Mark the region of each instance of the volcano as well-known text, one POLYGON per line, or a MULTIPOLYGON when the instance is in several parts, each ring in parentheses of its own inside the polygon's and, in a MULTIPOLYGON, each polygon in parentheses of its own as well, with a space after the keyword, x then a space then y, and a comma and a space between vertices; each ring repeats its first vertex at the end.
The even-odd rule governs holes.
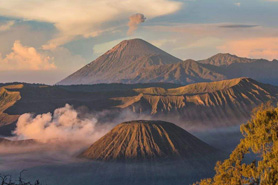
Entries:
POLYGON ((56 84, 59 85, 73 85, 111 83, 136 84, 137 83, 172 83, 186 85, 201 82, 210 82, 243 77, 248 77, 261 82, 277 85, 278 73, 277 74, 278 60, 269 61, 264 59, 253 59, 240 57, 227 53, 220 53, 204 60, 196 61, 190 59, 183 61, 173 56, 151 44, 141 39, 124 40, 93 61, 56 84))
POLYGON ((79 156, 95 160, 106 161, 138 161, 145 160, 174 159, 190 158, 206 156, 216 152, 214 148, 205 143, 181 128, 172 123, 161 121, 154 121, 139 120, 135 121, 130 121, 119 124, 108 133, 97 141, 81 154, 79 156))
POLYGON ((141 39, 132 39, 130 40, 125 40, 121 42, 98 58, 74 73, 56 84, 61 85, 84 84, 111 83, 119 83, 117 82, 126 83, 131 79, 135 79, 139 70, 153 66, 165 64, 172 64, 177 63, 182 61, 149 43, 141 39))

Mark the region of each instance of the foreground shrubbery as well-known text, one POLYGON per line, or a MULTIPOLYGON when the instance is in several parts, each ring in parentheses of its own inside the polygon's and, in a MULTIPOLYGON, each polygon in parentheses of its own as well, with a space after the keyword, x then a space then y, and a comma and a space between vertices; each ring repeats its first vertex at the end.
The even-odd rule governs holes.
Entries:
POLYGON ((19 176, 18 179, 19 180, 13 181, 13 180, 11 176, 9 175, 1 175, 0 173, 0 185, 41 185, 43 184, 38 181, 40 180, 36 180, 34 183, 28 182, 30 181, 25 181, 22 177, 22 173, 26 170, 22 170, 24 171, 21 171, 19 176))
POLYGON ((241 126, 241 131, 244 137, 232 153, 229 159, 227 159, 223 162, 218 162, 215 167, 216 175, 212 178, 201 180, 202 181, 195 184, 198 185, 241 185, 245 184, 254 185, 273 185, 278 184, 278 108, 267 104, 268 105, 263 105, 256 109, 253 114, 251 120, 241 126), (255 153, 253 162, 249 163, 243 162, 249 152, 255 153))

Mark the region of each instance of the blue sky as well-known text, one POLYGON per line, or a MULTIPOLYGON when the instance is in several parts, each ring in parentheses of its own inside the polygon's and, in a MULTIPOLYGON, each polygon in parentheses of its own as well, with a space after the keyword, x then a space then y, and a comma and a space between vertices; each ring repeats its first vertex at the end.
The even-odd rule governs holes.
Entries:
POLYGON ((99 56, 122 40, 133 38, 141 38, 182 59, 203 59, 218 53, 228 52, 242 57, 274 59, 278 59, 278 0, 186 0, 182 1, 164 0, 124 0, 120 1, 112 0, 47 0, 16 0, 10 1, 0 0, 0 82, 22 81, 52 84, 70 74, 99 56), (138 24, 133 34, 127 34, 129 17, 139 12, 147 17, 146 21, 138 24))

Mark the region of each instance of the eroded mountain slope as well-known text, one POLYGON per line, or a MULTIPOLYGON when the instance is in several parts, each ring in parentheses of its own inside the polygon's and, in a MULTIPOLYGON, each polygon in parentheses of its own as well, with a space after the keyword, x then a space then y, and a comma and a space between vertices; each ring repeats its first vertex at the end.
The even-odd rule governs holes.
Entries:
POLYGON ((236 79, 205 83, 198 83, 189 85, 182 87, 170 89, 157 88, 135 89, 138 95, 131 97, 126 97, 116 98, 114 99, 122 102, 118 107, 123 108, 127 108, 135 112, 156 115, 175 115, 191 122, 204 122, 205 124, 222 123, 230 120, 237 119, 235 120, 248 118, 252 109, 258 105, 270 101, 275 103, 278 99, 278 88, 274 86, 263 84, 248 78, 240 78, 236 79))
POLYGON ((81 154, 80 156, 95 160, 114 161, 130 161, 147 160, 170 159, 178 159, 185 158, 189 159, 195 157, 202 157, 207 155, 211 155, 217 151, 214 148, 203 142, 186 131, 172 123, 162 121, 142 120, 132 121, 122 123, 118 125, 108 133, 97 141, 81 154))
MULTIPOLYGON (((9 88, 5 86, 1 88, 1 107, 0 122, 2 126, 13 123, 17 120, 18 116, 24 113, 30 113, 39 114, 53 111, 68 104, 72 105, 76 108, 82 106, 87 107, 87 111, 95 113, 105 111, 106 113, 103 119, 113 118, 122 112, 127 110, 140 115, 145 115, 164 120, 171 121, 170 119, 175 119, 175 121, 182 124, 208 126, 212 127, 217 126, 240 124, 248 119, 253 108, 268 101, 272 101, 275 105, 278 100, 278 90, 276 86, 267 85, 248 78, 238 78, 236 79, 192 84, 184 86, 175 86, 167 84, 144 84, 135 85, 113 84, 108 84, 85 86, 47 86, 27 84, 17 84, 17 88, 9 88)), ((11 132, 12 127, 8 127, 6 131, 11 132)), ((3 129, 1 126, 0 135, 3 129)))

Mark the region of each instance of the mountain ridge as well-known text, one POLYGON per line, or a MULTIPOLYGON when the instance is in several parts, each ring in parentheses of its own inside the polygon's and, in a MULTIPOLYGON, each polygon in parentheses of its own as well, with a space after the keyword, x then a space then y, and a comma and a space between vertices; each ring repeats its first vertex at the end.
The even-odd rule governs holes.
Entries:
POLYGON ((207 59, 197 61, 200 63, 204 64, 208 64, 216 66, 227 66, 236 63, 250 63, 255 61, 259 59, 252 59, 241 57, 236 56, 229 53, 219 53, 207 59))
POLYGON ((227 53, 219 53, 207 59, 197 61, 191 60, 187 60, 183 61, 173 56, 145 41, 141 39, 132 39, 130 40, 124 40, 93 61, 69 76, 57 83, 57 85, 72 85, 89 84, 112 83, 123 83, 127 84, 144 83, 175 83, 185 85, 200 82, 209 82, 236 78, 246 76, 265 83, 271 83, 278 86, 278 60, 269 61, 264 59, 252 59, 241 57, 227 53))
MULTIPOLYGON (((164 84, 159 84, 150 86, 147 84, 114 84, 67 86, 46 86, 29 84, 25 84, 20 88, 11 88, 12 83, 7 86, 0 87, 0 91, 6 92, 0 96, 1 111, 0 109, 0 132, 4 126, 14 125, 20 115, 29 112, 37 114, 52 112, 56 109, 69 104, 75 107, 86 106, 91 112, 111 112, 108 117, 112 118, 126 111, 136 115, 145 115, 171 122, 168 118, 178 119, 174 121, 188 126, 201 125, 205 127, 215 127, 229 125, 234 125, 245 121, 250 118, 250 114, 253 108, 263 103, 270 101, 274 104, 278 102, 278 87, 258 82, 250 78, 238 78, 234 79, 213 82, 204 82, 182 86, 175 86, 164 84), (9 95, 16 95, 13 98, 9 95)), ((5 132, 10 134, 12 127, 8 127, 5 132)), ((104 120, 107 118, 99 118, 104 120)))
POLYGON ((139 89, 134 89, 139 95, 128 97, 118 97, 114 99, 122 103, 117 106, 123 109, 128 109, 134 112, 149 114, 156 116, 162 115, 171 116, 177 116, 189 122, 198 122, 205 119, 207 125, 212 124, 216 125, 217 122, 222 122, 223 125, 228 119, 228 122, 243 120, 247 120, 248 119, 253 108, 261 104, 269 101, 278 102, 278 87, 260 83, 250 78, 239 78, 237 79, 227 80, 215 82, 203 83, 198 83, 172 89, 155 88, 139 89))
POLYGON ((181 84, 185 85, 186 84, 201 82, 206 82, 218 80, 224 80, 225 76, 220 74, 193 60, 186 60, 181 62, 173 64, 169 64, 154 66, 148 67, 150 68, 143 69, 139 71, 137 77, 134 79, 129 81, 130 83, 139 82, 164 82, 181 84))

